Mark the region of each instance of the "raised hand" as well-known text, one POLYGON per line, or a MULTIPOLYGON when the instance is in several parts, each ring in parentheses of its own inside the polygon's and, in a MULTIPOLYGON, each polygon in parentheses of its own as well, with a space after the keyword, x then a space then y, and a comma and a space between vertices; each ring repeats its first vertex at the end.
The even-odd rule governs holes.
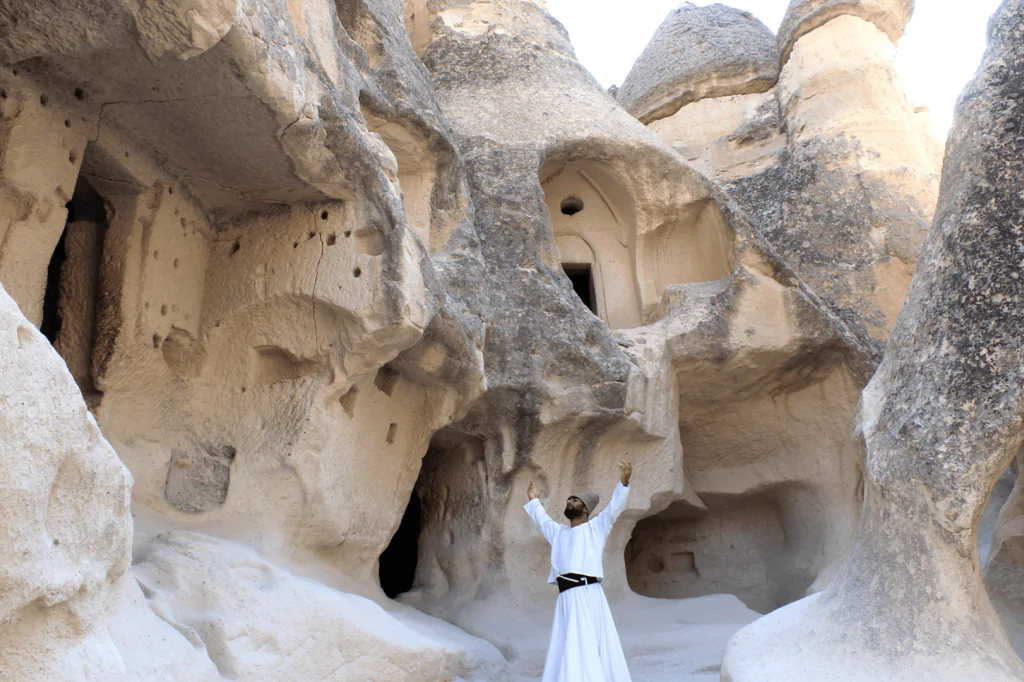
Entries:
POLYGON ((541 492, 536 490, 535 486, 533 481, 531 479, 528 489, 527 494, 530 501, 537 499, 541 496, 541 492))
POLYGON ((632 466, 631 462, 624 460, 619 462, 620 480, 623 486, 628 486, 629 484, 632 472, 632 466))

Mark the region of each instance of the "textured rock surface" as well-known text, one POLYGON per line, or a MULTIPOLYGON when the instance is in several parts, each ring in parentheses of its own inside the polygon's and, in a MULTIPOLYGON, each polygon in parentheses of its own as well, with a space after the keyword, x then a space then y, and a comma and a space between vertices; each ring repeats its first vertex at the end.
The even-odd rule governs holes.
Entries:
MULTIPOLYGON (((1016 467, 1018 474, 1013 481, 1011 471, 1012 488, 999 512, 998 521, 992 534, 990 551, 986 554, 982 548, 982 560, 984 564, 984 580, 986 589, 1018 656, 1024 654, 1024 593, 1022 589, 1024 574, 1024 485, 1019 474, 1020 456, 1018 455, 1016 467)), ((989 510, 993 505, 994 499, 989 502, 989 510)))
POLYGON ((723 184, 782 256, 829 306, 850 325, 877 360, 901 305, 934 210, 943 151, 923 114, 908 101, 895 68, 893 44, 873 23, 845 13, 802 36, 783 67, 777 87, 765 94, 705 99, 682 108, 677 114, 651 124, 655 131, 696 166, 723 184))
POLYGON ((618 90, 616 97, 629 112, 646 124, 673 114, 686 104, 705 98, 763 92, 773 87, 778 77, 778 64, 774 36, 768 28, 750 13, 717 4, 699 7, 687 2, 671 12, 660 26, 618 90))
MULTIPOLYGON (((325 679, 352 681, 372 679, 407 681, 465 678, 502 680, 505 662, 497 650, 483 642, 477 642, 475 653, 484 655, 469 662, 477 670, 467 669, 467 651, 447 648, 431 636, 411 629, 369 599, 340 592, 320 583, 294 576, 268 563, 247 547, 193 533, 172 533, 154 538, 132 568, 154 610, 197 646, 203 646, 224 679, 266 680, 325 679)), ((440 622, 433 629, 444 632, 440 622)))
POLYGON ((778 33, 779 50, 783 64, 789 59, 793 47, 802 36, 824 25, 833 19, 843 15, 857 17, 870 22, 889 37, 893 44, 899 40, 909 22, 914 9, 915 0, 791 0, 778 33))
MULTIPOLYGON (((622 457, 635 463, 635 492, 606 549, 605 584, 638 680, 695 682, 715 673, 726 638, 756 615, 827 588, 853 541, 864 496, 861 452, 848 435, 860 389, 872 373, 915 262, 934 197, 937 144, 929 147, 893 73, 891 39, 861 15, 843 13, 799 38, 781 72, 772 34, 749 17, 722 7, 682 7, 652 47, 640 86, 675 113, 644 127, 577 63, 566 34, 539 0, 288 0, 139 3, 106 0, 0 6, 0 280, 12 295, 0 304, 0 331, 39 363, 0 373, 0 389, 15 406, 0 417, 26 423, 36 406, 60 425, 0 432, 0 457, 11 458, 9 556, 0 566, 0 677, 31 680, 514 680, 539 676, 555 593, 544 582, 548 548, 521 510, 528 481, 537 480, 549 509, 581 487, 608 492, 622 457), (63 481, 69 451, 98 472, 63 481)), ((868 477, 868 510, 876 510, 881 479, 868 477)))
POLYGON ((6 679, 26 681, 164 679, 172 669, 177 679, 216 680, 213 667, 196 654, 190 645, 151 613, 129 575, 132 527, 129 506, 131 479, 90 414, 66 366, 40 332, 21 313, 10 296, 0 287, 0 492, 3 558, 0 562, 0 670, 6 679), (133 654, 144 646, 155 647, 143 661, 133 654))
POLYGON ((860 527, 848 560, 826 591, 775 612, 736 634, 726 653, 722 678, 731 682, 801 679, 892 680, 1018 680, 1024 678, 1024 666, 1012 649, 985 594, 979 568, 976 532, 990 492, 1017 452, 1024 434, 1024 397, 1021 392, 1022 340, 1020 263, 1022 206, 1018 189, 1024 170, 1020 136, 1004 134, 1021 126, 1020 99, 1024 65, 1024 2, 1007 0, 991 21, 988 48, 979 73, 961 96, 947 154, 938 210, 908 298, 894 329, 882 364, 861 398, 859 428, 865 442, 865 503, 860 527))

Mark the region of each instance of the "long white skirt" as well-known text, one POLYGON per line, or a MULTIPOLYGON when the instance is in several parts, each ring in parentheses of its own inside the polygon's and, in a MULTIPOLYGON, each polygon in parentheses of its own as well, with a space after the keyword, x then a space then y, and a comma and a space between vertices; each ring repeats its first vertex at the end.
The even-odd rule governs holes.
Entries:
POLYGON ((543 682, 631 682, 622 648, 604 592, 600 584, 592 584, 567 590, 559 595, 556 605, 551 638, 544 670, 543 682))

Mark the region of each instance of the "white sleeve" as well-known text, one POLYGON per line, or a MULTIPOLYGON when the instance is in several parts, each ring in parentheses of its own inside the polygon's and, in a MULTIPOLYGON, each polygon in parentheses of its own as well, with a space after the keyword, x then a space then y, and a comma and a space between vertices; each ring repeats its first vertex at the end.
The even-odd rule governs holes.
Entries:
POLYGON ((607 537, 610 532, 613 525, 625 508, 628 499, 629 487, 621 484, 621 481, 616 487, 609 504, 592 522, 595 524, 598 531, 603 537, 607 537))
POLYGON ((551 519, 538 499, 530 500, 525 506, 525 509, 542 532, 549 543, 552 543, 554 538, 561 526, 561 525, 551 519))

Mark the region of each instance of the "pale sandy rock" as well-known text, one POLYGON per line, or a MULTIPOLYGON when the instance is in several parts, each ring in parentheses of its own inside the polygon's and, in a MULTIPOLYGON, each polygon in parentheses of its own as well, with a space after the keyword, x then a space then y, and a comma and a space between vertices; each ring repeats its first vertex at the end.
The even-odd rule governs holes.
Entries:
POLYGON ((802 36, 824 25, 833 19, 843 15, 857 17, 872 23, 887 36, 894 45, 898 41, 911 18, 914 8, 915 0, 791 0, 778 33, 779 50, 783 65, 789 59, 794 46, 802 36))
MULTIPOLYGON (((258 2, 240 10, 226 3, 130 8, 130 23, 111 21, 104 38, 89 31, 42 34, 34 17, 59 10, 46 6, 12 12, 6 59, 37 58, 34 64, 4 70, 4 194, 10 209, 0 248, 0 276, 53 339, 91 403, 103 428, 137 479, 133 500, 183 524, 216 524, 221 534, 252 543, 279 557, 310 553, 372 586, 377 559, 397 527, 432 433, 457 417, 483 391, 483 322, 444 290, 447 278, 472 278, 479 254, 459 162, 435 105, 425 71, 411 50, 397 3, 336 5, 314 0, 290 5, 288 13, 258 2), (42 320, 50 258, 59 242, 63 256, 54 309, 42 320), (63 242, 59 241, 69 199, 72 215, 63 242), (214 32, 187 28, 193 19, 214 32)), ((76 18, 88 27, 96 7, 74 3, 61 8, 58 28, 76 18)))
POLYGON ((934 210, 942 161, 940 148, 930 133, 922 133, 914 107, 908 101, 895 70, 893 45, 875 25, 855 16, 842 15, 801 38, 781 73, 778 92, 789 140, 789 156, 779 192, 782 209, 781 221, 764 229, 766 236, 818 294, 859 331, 880 350, 898 313, 934 210))
MULTIPOLYGON (((579 488, 611 489, 621 457, 635 461, 635 491, 606 551, 606 584, 642 680, 698 679, 714 674, 725 639, 754 616, 825 588, 854 538, 864 488, 858 446, 848 438, 855 405, 906 288, 928 217, 938 146, 920 138, 922 115, 907 104, 892 69, 892 44, 870 21, 844 14, 801 37, 781 75, 770 31, 733 9, 688 7, 664 35, 699 34, 716 48, 670 40, 649 73, 653 93, 679 110, 646 128, 578 65, 565 31, 537 0, 175 2, 156 5, 109 1, 0 8, 0 280, 67 362, 63 385, 80 391, 132 475, 137 585, 127 567, 127 501, 105 515, 122 539, 84 548, 76 567, 111 564, 97 591, 52 588, 71 604, 100 594, 82 634, 39 626, 38 605, 19 602, 3 650, 40 679, 76 679, 71 660, 88 662, 97 679, 463 679, 498 680, 539 674, 554 593, 544 581, 548 548, 522 511, 526 485, 536 479, 550 509, 579 488), (689 647, 666 653, 682 620, 689 647)), ((16 589, 40 592, 39 575, 17 566, 16 589)), ((16 388, 38 402, 49 394, 16 388)))
POLYGON ((488 314, 488 392, 464 420, 435 435, 417 486, 423 519, 416 590, 402 599, 471 628, 466 615, 498 603, 492 595, 508 589, 518 604, 533 605, 551 596, 543 578, 547 548, 522 512, 522 499, 531 477, 548 493, 543 500, 554 512, 559 500, 578 487, 606 490, 614 482, 615 462, 625 455, 637 462, 637 487, 605 553, 606 591, 618 598, 629 586, 655 595, 645 557, 675 553, 678 548, 652 531, 637 541, 640 519, 703 528, 708 542, 699 549, 708 579, 689 585, 681 568, 678 583, 656 596, 687 597, 729 589, 764 610, 800 597, 825 581, 842 557, 856 524, 857 454, 846 438, 867 356, 840 319, 826 310, 738 212, 728 198, 611 101, 573 61, 561 28, 523 3, 476 3, 469 17, 465 8, 439 12, 429 24, 436 30, 424 53, 444 113, 466 160, 488 279, 496 284, 478 293, 488 314), (773 513, 771 533, 793 533, 789 560, 781 543, 745 548, 753 560, 770 568, 731 580, 723 547, 747 525, 747 517, 733 512, 760 503, 773 513), (808 427, 797 446, 769 452, 786 427, 766 396, 745 393, 742 385, 778 386, 778 395, 798 395, 800 420, 819 414, 828 436, 808 427), (727 435, 753 404, 767 426, 765 445, 738 445, 727 435), (564 284, 558 265, 590 271, 596 320, 564 284), (714 508, 703 522, 658 515, 672 504, 714 508), (710 409, 735 411, 698 435, 710 409), (795 574, 776 583, 768 574, 784 566, 795 574), (737 459, 717 466, 718 452, 732 448, 737 459), (810 460, 817 462, 814 476, 799 473, 810 460), (822 506, 835 508, 826 520, 816 514, 822 506), (702 488, 687 487, 694 452, 692 475, 702 488))
POLYGON ((1024 2, 1005 2, 990 23, 989 47, 980 69, 961 97, 949 143, 938 210, 905 305, 894 329, 882 364, 862 396, 857 424, 865 443, 865 500, 861 523, 849 557, 825 591, 772 613, 736 634, 727 649, 721 677, 728 682, 804 679, 861 680, 1024 680, 1024 665, 1014 652, 984 591, 978 553, 978 527, 993 486, 1016 455, 1022 438, 1021 309, 1009 303, 1024 295, 1019 278, 1020 220, 1021 138, 1003 133, 1020 127, 1019 93, 1024 71, 1024 48, 1019 39, 1024 2))
POLYGON ((764 92, 774 85, 778 77, 778 57, 773 33, 750 13, 718 4, 701 7, 686 2, 670 13, 660 26, 618 90, 616 97, 629 112, 646 124, 673 114, 686 104, 706 98, 764 92))
POLYGON ((106 589, 128 570, 131 527, 128 507, 131 478, 105 440, 81 398, 67 368, 41 334, 24 317, 5 291, 0 290, 0 365, 3 369, 0 384, 0 434, 4 463, 0 479, 5 557, 0 574, 0 623, 7 623, 27 610, 69 621, 65 627, 72 628, 76 613, 89 624, 89 612, 103 602, 106 589))
POLYGON ((3 461, 0 496, 4 558, 0 565, 0 668, 3 678, 25 682, 163 680, 220 680, 213 665, 150 611, 129 572, 132 523, 128 507, 132 479, 100 432, 64 363, 0 286, 0 457, 3 461))
POLYGON ((777 184, 787 149, 787 137, 783 132, 776 87, 764 93, 760 93, 706 98, 683 107, 675 114, 651 123, 650 127, 691 164, 729 189, 731 197, 743 204, 753 219, 767 222, 772 219, 754 203, 759 193, 748 185, 760 178, 769 178, 777 184))
POLYGON ((841 15, 801 37, 782 70, 778 85, 765 94, 709 98, 684 106, 676 114, 652 123, 650 127, 698 168, 722 183, 782 256, 825 302, 859 334, 865 344, 873 346, 876 361, 901 305, 936 202, 943 148, 927 124, 926 115, 908 101, 895 68, 893 44, 875 25, 856 16, 841 15))
MULTIPOLYGON (((328 679, 344 681, 385 680, 397 682, 439 682, 456 678, 502 680, 504 663, 498 651, 479 641, 475 647, 489 656, 486 679, 471 674, 474 661, 468 661, 430 636, 430 624, 421 625, 422 632, 409 628, 369 599, 340 592, 320 583, 298 577, 265 561, 245 546, 194 533, 173 533, 157 537, 145 548, 133 570, 152 608, 197 646, 203 647, 225 679, 265 680, 328 679)), ((443 632, 446 626, 438 624, 434 627, 443 632)))

